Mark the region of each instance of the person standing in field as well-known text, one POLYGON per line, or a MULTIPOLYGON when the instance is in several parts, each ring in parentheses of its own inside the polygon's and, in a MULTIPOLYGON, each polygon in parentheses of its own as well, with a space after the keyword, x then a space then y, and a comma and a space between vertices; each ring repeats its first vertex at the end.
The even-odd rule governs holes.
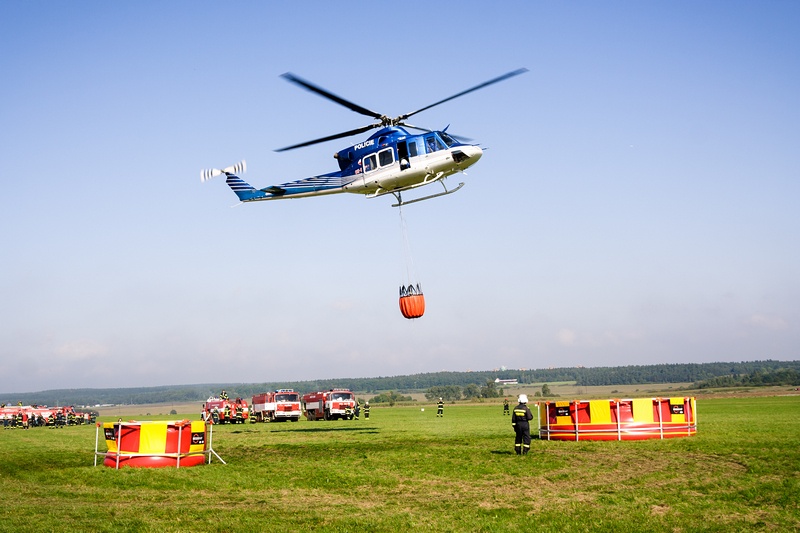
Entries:
POLYGON ((518 455, 526 455, 530 448, 531 439, 530 434, 530 421, 533 417, 532 413, 527 405, 528 401, 527 395, 521 394, 518 399, 519 404, 514 409, 512 415, 512 425, 515 431, 515 453, 518 455))
POLYGON ((507 398, 504 399, 503 408, 503 415, 509 415, 509 403, 507 398))
POLYGON ((444 404, 443 399, 444 398, 440 397, 437 406, 438 404, 437 411, 437 417, 443 417, 443 410, 444 404))
POLYGON ((369 420, 370 412, 370 408, 368 400, 367 402, 365 402, 364 410, 365 420, 369 420))

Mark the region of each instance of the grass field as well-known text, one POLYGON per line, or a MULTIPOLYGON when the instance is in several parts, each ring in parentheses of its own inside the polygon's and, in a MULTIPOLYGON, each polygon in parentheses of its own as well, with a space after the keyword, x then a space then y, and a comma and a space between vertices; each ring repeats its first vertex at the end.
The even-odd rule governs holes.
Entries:
MULTIPOLYGON (((696 437, 643 442, 534 442, 527 457, 513 455, 513 431, 499 404, 447 405, 440 420, 431 406, 373 408, 371 420, 282 423, 215 427, 214 449, 227 462, 182 469, 112 469, 93 465, 95 426, 61 429, 6 430, 0 433, 0 485, 3 494, 0 531, 550 531, 800 531, 800 396, 698 399, 698 433, 696 437)), ((158 419, 199 418, 194 411, 174 416, 151 416, 158 419)))

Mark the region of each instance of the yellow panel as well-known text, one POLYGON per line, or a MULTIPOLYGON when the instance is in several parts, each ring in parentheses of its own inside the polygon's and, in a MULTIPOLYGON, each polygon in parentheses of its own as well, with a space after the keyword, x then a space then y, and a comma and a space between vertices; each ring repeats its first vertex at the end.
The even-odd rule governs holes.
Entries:
MULTIPOLYGON (((115 439, 106 439, 107 448, 109 452, 117 452, 117 444, 115 439)), ((113 429, 115 424, 114 422, 103 422, 104 438, 105 436, 105 429, 113 429)))
MULTIPOLYGON (((685 412, 684 408, 684 414, 677 414, 673 413, 671 419, 673 423, 686 423, 685 412)), ((684 406, 684 397, 678 398, 669 398, 670 405, 679 405, 684 406)))
POLYGON ((590 415, 592 424, 611 424, 611 413, 609 400, 590 400, 590 415))
MULTIPOLYGON (((206 424, 202 421, 191 421, 191 432, 196 433, 205 433, 206 424)), ((189 448, 189 452, 195 452, 204 451, 206 448, 206 443, 202 444, 191 444, 189 448)), ((206 434, 203 439, 207 438, 206 434)), ((187 438, 191 438, 190 436, 187 438)))
POLYGON ((635 422, 650 423, 655 423, 653 412, 653 400, 649 398, 645 399, 632 399, 633 421, 635 422))
POLYGON ((139 453, 165 453, 166 448, 167 428, 167 423, 155 423, 151 424, 143 423, 140 429, 140 442, 139 453))
MULTIPOLYGON (((572 415, 566 416, 556 416, 556 424, 558 425, 573 424, 572 415)), ((571 401, 556 401, 555 403, 556 407, 569 407, 570 413, 572 412, 571 401)))

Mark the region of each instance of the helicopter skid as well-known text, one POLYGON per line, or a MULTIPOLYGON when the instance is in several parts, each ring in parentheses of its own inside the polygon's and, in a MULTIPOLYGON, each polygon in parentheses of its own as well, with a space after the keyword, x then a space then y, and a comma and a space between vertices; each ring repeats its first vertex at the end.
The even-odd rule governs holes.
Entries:
POLYGON ((464 182, 460 182, 456 188, 448 190, 442 182, 442 184, 445 189, 444 192, 434 194, 406 201, 402 200, 398 191, 395 195, 398 199, 398 203, 392 205, 392 207, 400 207, 400 206, 414 203, 442 196, 451 194, 457 191, 462 188, 465 184, 464 182))
POLYGON ((464 182, 460 182, 456 188, 448 190, 443 180, 446 176, 442 171, 431 177, 420 182, 400 188, 389 190, 379 190, 372 194, 367 196, 367 198, 373 198, 389 194, 394 195, 399 202, 391 206, 396 207, 442 196, 451 194, 457 191, 464 186, 464 182), (434 194, 406 201, 403 201, 401 194, 404 191, 410 190, 436 182, 440 182, 444 188, 444 192, 434 194))

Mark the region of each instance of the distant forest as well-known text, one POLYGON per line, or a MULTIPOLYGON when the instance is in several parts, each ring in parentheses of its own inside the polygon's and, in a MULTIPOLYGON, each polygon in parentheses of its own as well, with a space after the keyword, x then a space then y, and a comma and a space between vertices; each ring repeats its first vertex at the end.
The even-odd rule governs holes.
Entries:
POLYGON ((433 387, 455 387, 486 386, 487 380, 504 379, 517 379, 520 384, 540 384, 570 381, 582 386, 646 384, 659 383, 693 383, 693 388, 772 385, 800 385, 800 361, 766 361, 714 363, 644 365, 615 367, 529 369, 462 372, 440 372, 388 377, 332 379, 294 382, 228 383, 109 389, 64 389, 25 393, 0 393, 0 402, 13 405, 19 402, 28 404, 92 406, 96 405, 201 402, 225 389, 231 398, 241 397, 249 401, 254 394, 280 388, 292 388, 303 393, 334 388, 348 388, 363 395, 394 391, 399 393, 424 392, 433 387))

